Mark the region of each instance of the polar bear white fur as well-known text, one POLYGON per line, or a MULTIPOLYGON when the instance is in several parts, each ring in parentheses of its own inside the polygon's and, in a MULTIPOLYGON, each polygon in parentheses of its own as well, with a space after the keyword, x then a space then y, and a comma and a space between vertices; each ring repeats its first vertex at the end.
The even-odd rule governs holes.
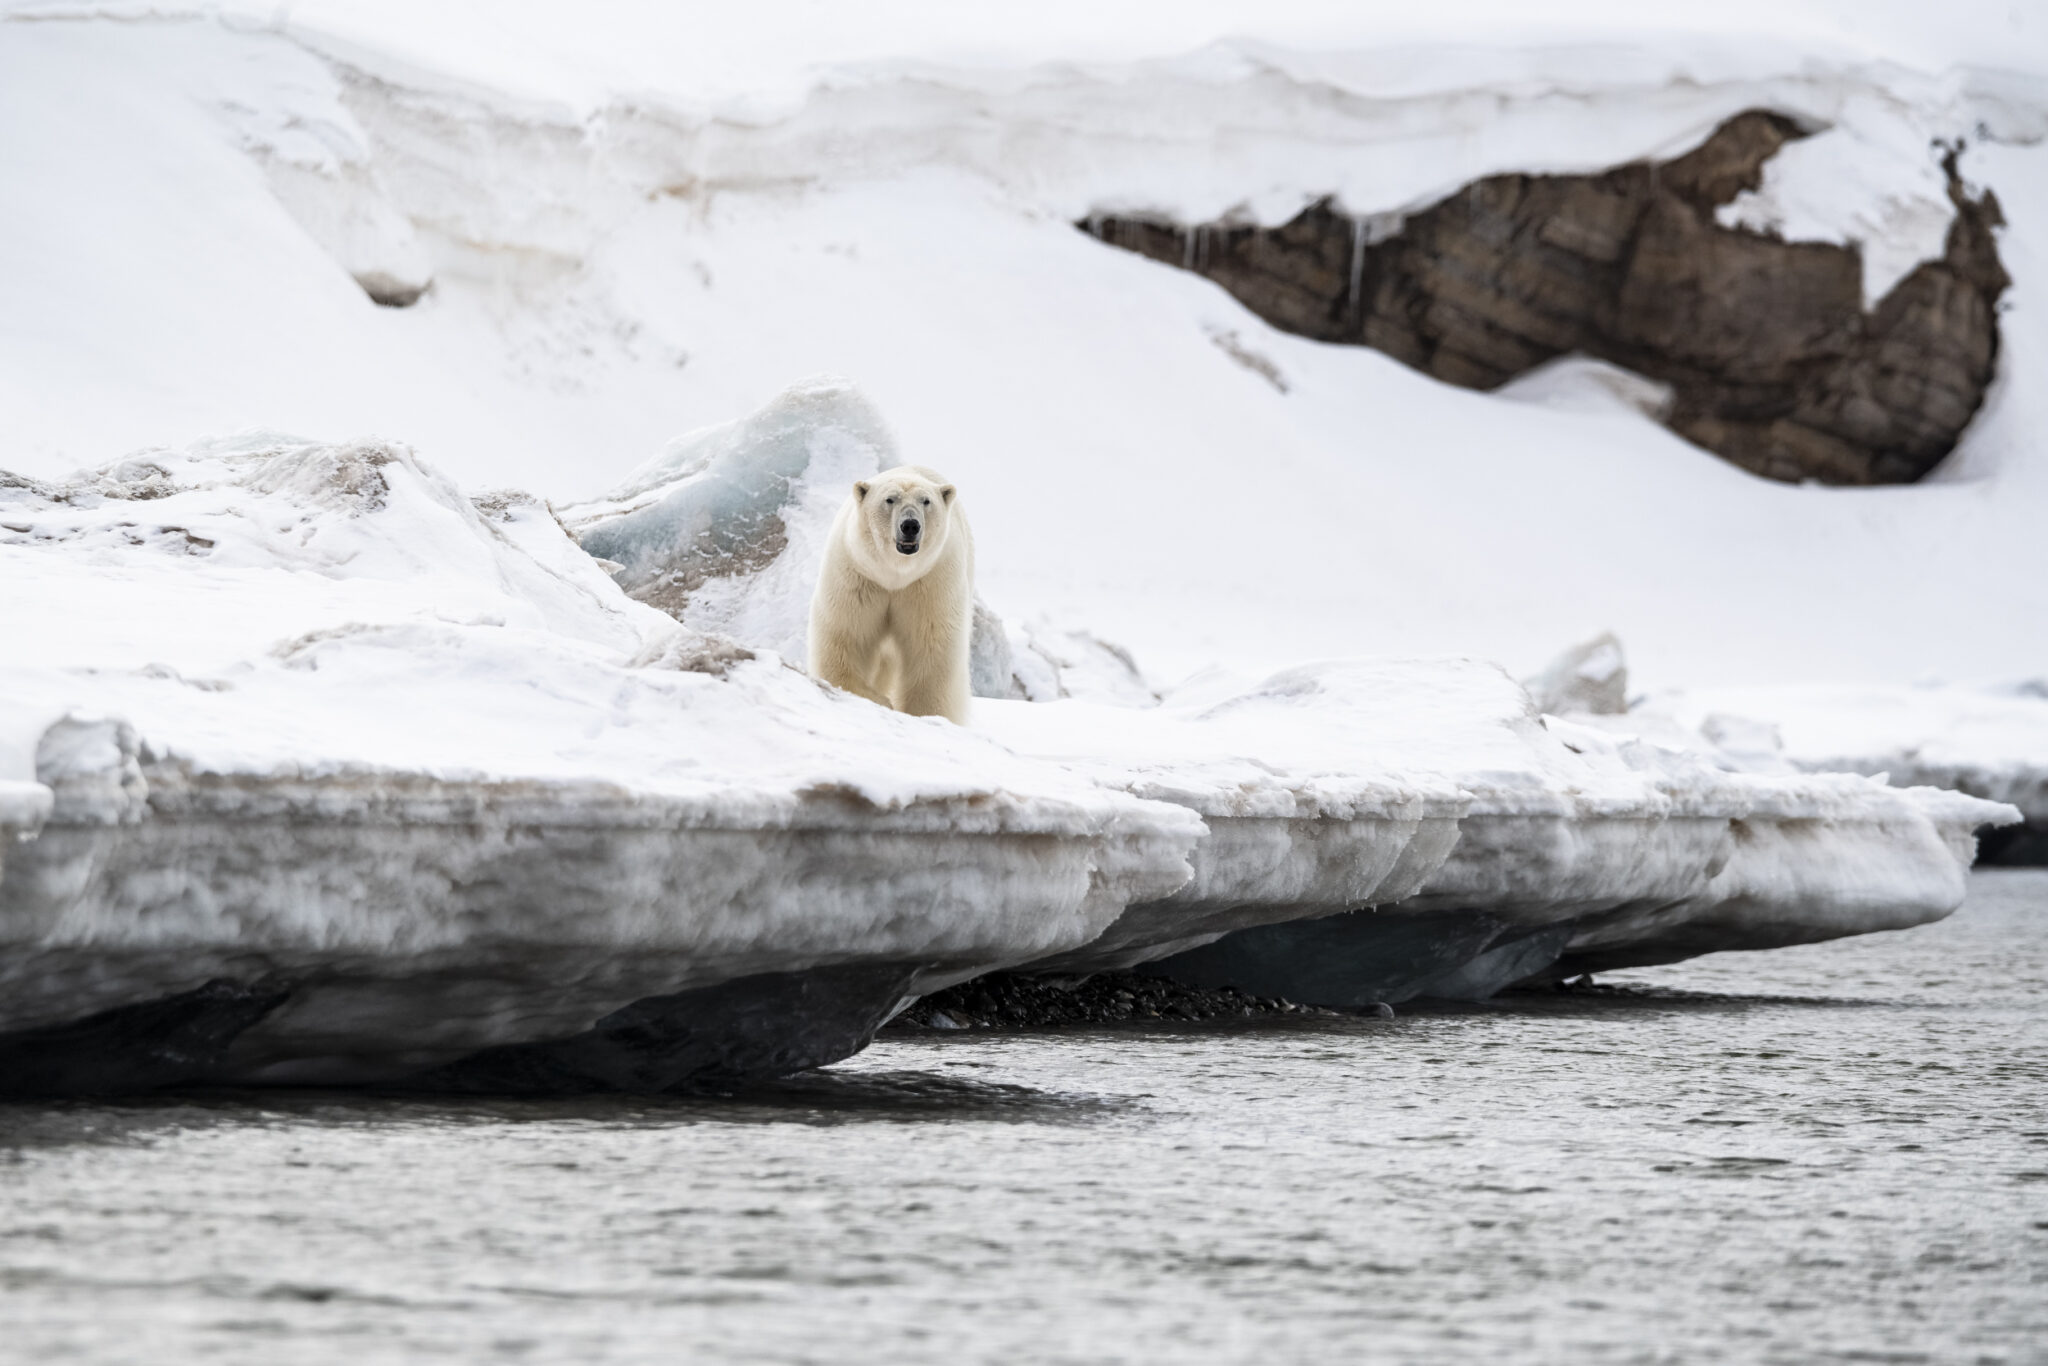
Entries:
POLYGON ((905 465, 857 482, 834 522, 811 606, 808 647, 810 672, 820 680, 908 714, 942 716, 964 725, 969 707, 974 555, 972 536, 954 486, 930 468, 905 465))

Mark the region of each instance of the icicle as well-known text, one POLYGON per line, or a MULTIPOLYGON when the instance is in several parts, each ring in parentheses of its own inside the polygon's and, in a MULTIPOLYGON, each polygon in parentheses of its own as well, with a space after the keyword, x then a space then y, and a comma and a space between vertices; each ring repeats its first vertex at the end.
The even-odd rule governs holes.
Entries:
POLYGON ((1352 219, 1352 242, 1347 299, 1347 315, 1356 319, 1359 304, 1366 239, 1366 224, 1364 218, 1355 216, 1352 219))
POLYGON ((1195 229, 1191 227, 1182 229, 1183 241, 1183 269, 1193 271, 1195 264, 1195 229))

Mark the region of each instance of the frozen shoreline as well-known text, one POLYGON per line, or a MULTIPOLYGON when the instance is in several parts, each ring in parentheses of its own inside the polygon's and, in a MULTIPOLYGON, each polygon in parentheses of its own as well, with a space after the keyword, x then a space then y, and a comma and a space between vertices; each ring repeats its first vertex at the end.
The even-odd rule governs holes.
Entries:
MULTIPOLYGON (((901 716, 823 688, 780 661, 839 482, 852 465, 894 463, 891 438, 850 387, 811 383, 662 470, 659 485, 687 534, 639 538, 672 617, 628 596, 538 503, 500 492, 470 499, 405 448, 255 438, 133 457, 63 484, 15 479, 0 490, 0 563, 20 586, 0 624, 25 661, 0 675, 13 703, 0 734, 0 813, 17 836, 0 867, 1 1086, 90 1090, 193 1081, 422 1084, 455 1089, 665 1088, 703 1077, 791 1071, 859 1049, 898 1001, 1002 967, 1070 974, 1168 959, 1152 970, 1216 974, 1215 955, 1263 934, 1371 928, 1347 953, 1384 957, 1383 926, 1405 935, 1400 982, 1353 983, 1377 1001, 1425 990, 1479 996, 1528 974, 1798 942, 1936 920, 1960 900, 1976 827, 2018 817, 2007 806, 1850 776, 1734 773, 1712 753, 1545 717, 1498 667, 1472 661, 1329 661, 1252 682, 1217 674, 1156 697, 1084 662, 1033 655, 1038 685, 1105 700, 982 701, 973 727, 901 716), (682 626, 703 601, 738 640, 682 626)), ((1234 984, 1288 998, 1359 1003, 1265 979, 1234 984)))

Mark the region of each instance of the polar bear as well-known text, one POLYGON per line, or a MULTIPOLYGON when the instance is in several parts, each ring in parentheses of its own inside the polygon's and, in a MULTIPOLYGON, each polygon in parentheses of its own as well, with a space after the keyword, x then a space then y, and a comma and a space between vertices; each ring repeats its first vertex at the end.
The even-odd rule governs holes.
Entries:
POLYGON ((808 647, 810 672, 818 679, 908 714, 941 716, 964 725, 969 705, 974 555, 973 539, 954 486, 930 468, 905 464, 856 483, 833 523, 811 608, 808 647))

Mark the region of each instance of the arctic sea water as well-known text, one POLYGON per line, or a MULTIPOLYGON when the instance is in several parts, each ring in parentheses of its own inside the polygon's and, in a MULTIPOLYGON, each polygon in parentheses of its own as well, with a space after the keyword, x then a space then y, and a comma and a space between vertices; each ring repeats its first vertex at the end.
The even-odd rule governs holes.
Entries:
POLYGON ((1979 873, 1954 919, 1919 930, 1615 975, 1595 992, 1514 995, 1480 1009, 1341 1020, 891 1039, 828 1071, 738 1097, 711 1100, 433 1103, 317 1094, 202 1094, 139 1103, 0 1106, 0 1358, 42 1361, 1022 1362, 1387 1360, 2040 1362, 2048 1359, 2048 872, 1979 873))

